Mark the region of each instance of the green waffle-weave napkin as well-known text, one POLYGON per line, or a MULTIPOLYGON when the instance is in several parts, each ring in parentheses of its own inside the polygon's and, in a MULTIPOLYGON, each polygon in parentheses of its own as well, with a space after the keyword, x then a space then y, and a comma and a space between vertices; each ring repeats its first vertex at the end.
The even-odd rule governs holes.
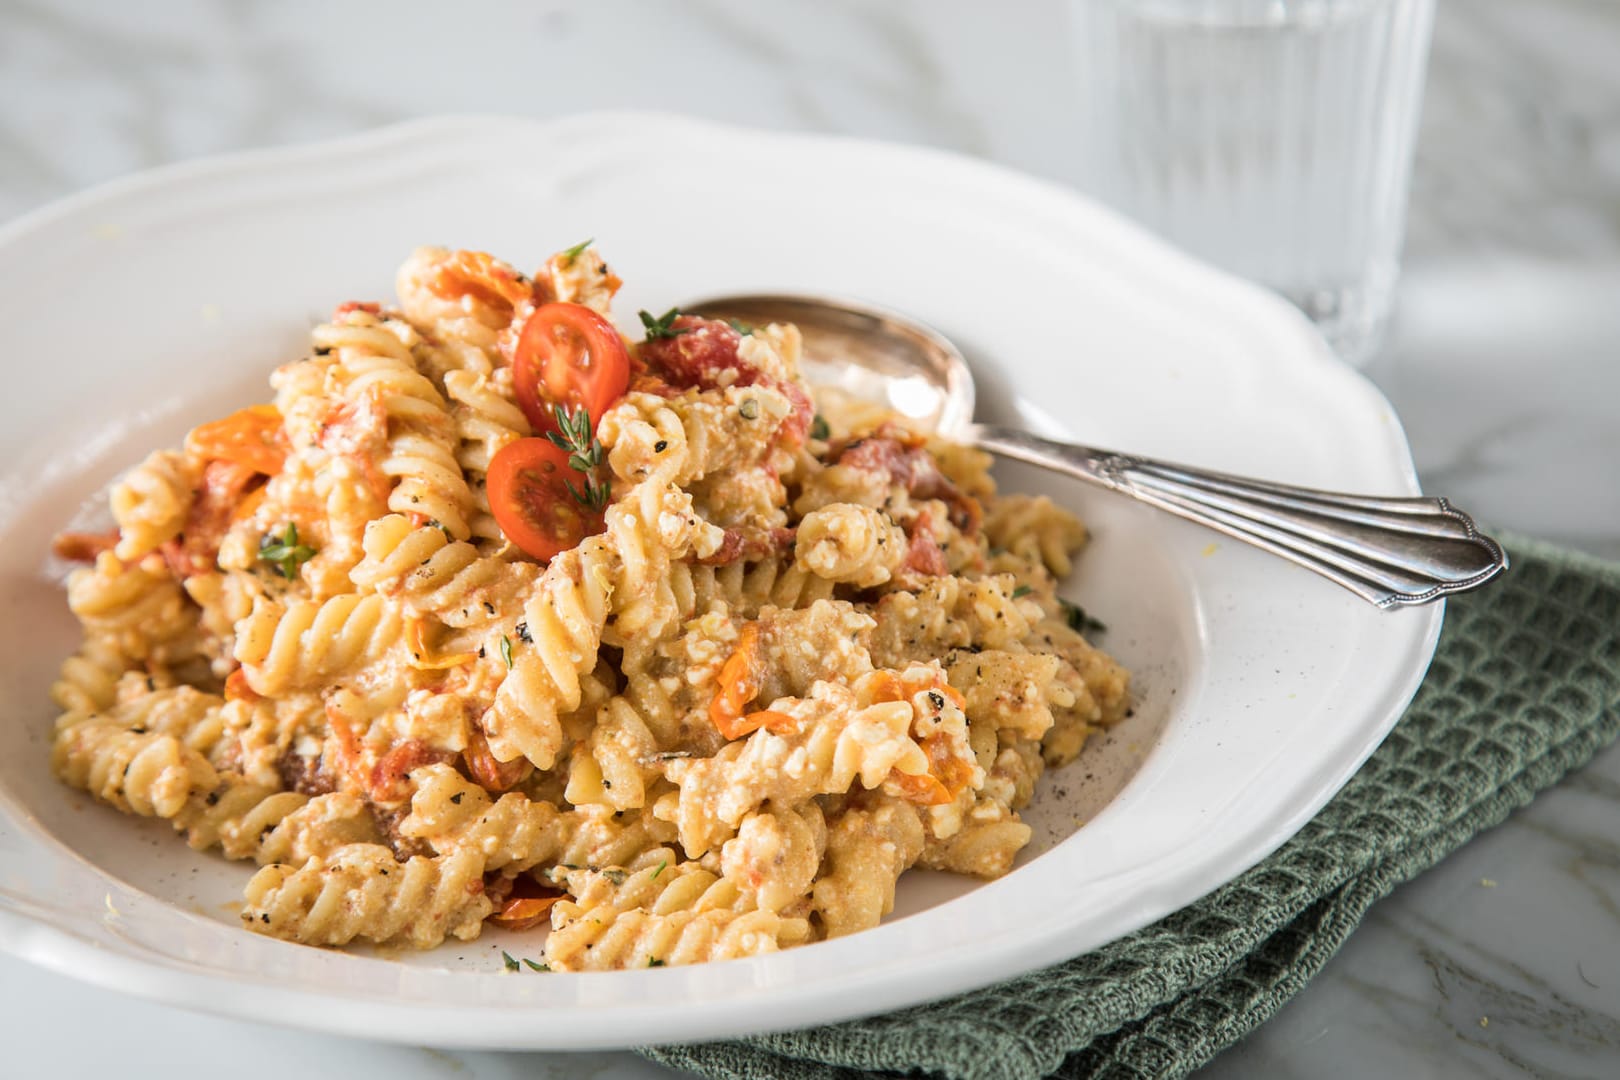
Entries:
POLYGON ((833 1080, 866 1074, 935 1074, 960 1080, 1019 1080, 1047 1076, 1118 1080, 1184 1076, 1264 1021, 1311 978, 1344 942, 1371 904, 1590 759, 1620 732, 1620 566, 1522 539, 1509 539, 1513 568, 1489 588, 1451 600, 1433 665, 1409 710, 1377 751, 1336 797, 1291 841, 1244 875, 1155 925, 1072 961, 956 998, 859 1021, 722 1043, 643 1050, 653 1060, 712 1077, 833 1080))

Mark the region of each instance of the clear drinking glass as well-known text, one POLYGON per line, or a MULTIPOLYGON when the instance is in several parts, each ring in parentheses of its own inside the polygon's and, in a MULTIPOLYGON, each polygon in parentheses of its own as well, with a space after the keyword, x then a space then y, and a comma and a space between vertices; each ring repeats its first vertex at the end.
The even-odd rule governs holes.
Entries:
POLYGON ((1313 318, 1342 357, 1359 364, 1375 353, 1389 314, 1399 264, 1412 157, 1433 17, 1433 0, 1072 0, 1084 101, 1085 157, 1082 186, 1193 253, 1280 291, 1313 318))

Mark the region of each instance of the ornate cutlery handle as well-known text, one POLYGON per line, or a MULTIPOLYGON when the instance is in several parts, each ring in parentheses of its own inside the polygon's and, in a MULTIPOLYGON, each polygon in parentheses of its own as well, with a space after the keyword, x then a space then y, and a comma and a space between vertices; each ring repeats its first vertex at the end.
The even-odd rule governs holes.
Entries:
POLYGON ((1509 565, 1506 554, 1496 541, 1480 532, 1470 516, 1440 497, 1385 498, 1334 493, 1260 481, 1042 438, 1014 429, 973 424, 967 434, 982 449, 1104 486, 1277 554, 1337 582, 1380 608, 1426 603, 1483 585, 1509 565))

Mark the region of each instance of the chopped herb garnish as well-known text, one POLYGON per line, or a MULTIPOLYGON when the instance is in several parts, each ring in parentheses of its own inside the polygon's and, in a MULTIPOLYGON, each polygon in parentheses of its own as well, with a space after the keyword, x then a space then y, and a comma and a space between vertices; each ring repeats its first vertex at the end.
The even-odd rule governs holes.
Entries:
POLYGON ((315 548, 300 543, 296 524, 289 521, 279 538, 274 534, 267 534, 261 541, 258 554, 260 559, 275 565, 284 578, 291 580, 296 577, 299 566, 316 555, 315 548))
POLYGON ((815 413, 809 432, 811 439, 826 440, 830 435, 830 428, 824 417, 820 413, 815 413))
POLYGON ((563 266, 568 266, 594 242, 594 238, 589 238, 559 253, 559 263, 563 266))
POLYGON ((623 885, 627 877, 627 872, 620 868, 614 867, 601 870, 603 876, 616 886, 623 885))
POLYGON ((577 488, 571 481, 565 481, 565 486, 576 501, 593 510, 602 510, 610 499, 610 486, 606 483, 602 483, 587 475, 581 487, 577 488))
POLYGON ((512 646, 509 637, 503 634, 501 638, 501 643, 500 650, 502 658, 509 670, 513 668, 512 646))
POLYGON ((1105 624, 1089 615, 1084 609, 1066 600, 1059 598, 1058 602, 1064 613, 1066 622, 1071 629, 1086 635, 1099 634, 1106 632, 1107 628, 1105 624))
POLYGON ((649 959, 647 966, 653 968, 665 966, 665 961, 657 957, 653 957, 649 959))
POLYGON ((552 443, 570 454, 569 465, 576 470, 584 472, 600 464, 603 459, 603 448, 594 435, 594 425, 588 411, 582 407, 570 407, 558 404, 551 407, 559 428, 559 432, 548 432, 546 436, 552 443))
POLYGON ((759 414, 759 405, 757 399, 748 398, 739 405, 739 414, 745 419, 752 420, 757 418, 759 414))
POLYGON ((1023 584, 1016 587, 1011 595, 1013 599, 1018 599, 1030 594, 1033 590, 1031 585, 1023 584))
POLYGON ((537 962, 528 958, 523 958, 522 962, 532 970, 538 972, 547 973, 551 970, 547 964, 537 962))
POLYGON ((427 527, 436 528, 442 531, 448 539, 453 541, 454 537, 450 532, 449 528, 437 519, 430 519, 425 523, 427 527))
POLYGON ((521 641, 527 644, 533 644, 533 639, 526 621, 520 621, 516 624, 515 629, 521 641))
POLYGON ((662 860, 648 880, 655 880, 661 874, 668 864, 668 858, 662 860))
POLYGON ((754 328, 750 325, 735 319, 728 318, 726 321, 731 328, 740 335, 747 336, 752 336, 754 332, 754 328))
POLYGON ((598 480, 596 474, 605 457, 603 447, 594 435, 592 418, 584 407, 571 408, 561 405, 553 405, 553 412, 560 431, 547 433, 546 438, 569 455, 568 462, 571 468, 585 474, 582 488, 576 488, 569 480, 564 483, 578 502, 593 510, 602 510, 610 499, 610 482, 598 480))
POLYGON ((505 970, 509 972, 517 972, 521 970, 520 966, 517 960, 504 950, 501 953, 505 970))
POLYGON ((644 310, 637 313, 645 329, 645 336, 647 341, 673 338, 689 332, 689 328, 676 328, 673 323, 680 315, 678 308, 671 308, 663 315, 656 318, 644 310))

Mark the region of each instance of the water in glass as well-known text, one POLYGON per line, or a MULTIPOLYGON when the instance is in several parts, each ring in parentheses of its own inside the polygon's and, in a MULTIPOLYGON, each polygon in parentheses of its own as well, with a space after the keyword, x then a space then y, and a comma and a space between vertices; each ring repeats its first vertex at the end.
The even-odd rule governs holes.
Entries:
POLYGON ((1344 358, 1359 363, 1374 353, 1388 315, 1398 269, 1412 156, 1433 14, 1433 0, 1074 0, 1086 133, 1082 186, 1194 253, 1279 290, 1313 318, 1344 358))

